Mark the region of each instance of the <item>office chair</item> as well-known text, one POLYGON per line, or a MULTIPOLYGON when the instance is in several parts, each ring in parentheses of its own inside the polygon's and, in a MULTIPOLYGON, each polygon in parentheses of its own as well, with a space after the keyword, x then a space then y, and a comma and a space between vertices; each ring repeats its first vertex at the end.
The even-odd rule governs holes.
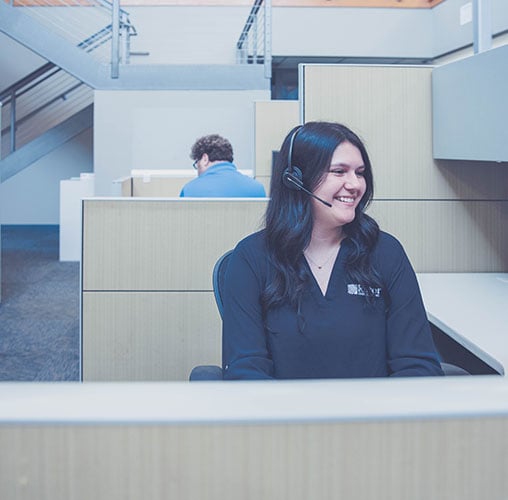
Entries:
MULTIPOLYGON (((218 259, 214 266, 212 278, 214 296, 219 313, 222 319, 223 313, 223 303, 221 293, 224 277, 232 250, 229 250, 218 259)), ((189 377, 189 381, 222 380, 223 376, 222 368, 215 365, 200 365, 193 368, 189 377)), ((470 373, 461 367, 450 363, 441 362, 441 368, 446 376, 470 375, 470 373)))
POLYGON ((445 362, 441 362, 440 364, 445 376, 455 376, 466 375, 470 375, 472 374, 460 366, 445 362))
MULTIPOLYGON (((212 276, 212 281, 215 301, 221 318, 223 314, 223 303, 221 293, 225 273, 227 268, 229 257, 233 250, 229 250, 217 260, 214 266, 212 276)), ((201 365, 193 368, 189 378, 190 381, 203 381, 222 380, 223 378, 222 368, 215 365, 201 365)))

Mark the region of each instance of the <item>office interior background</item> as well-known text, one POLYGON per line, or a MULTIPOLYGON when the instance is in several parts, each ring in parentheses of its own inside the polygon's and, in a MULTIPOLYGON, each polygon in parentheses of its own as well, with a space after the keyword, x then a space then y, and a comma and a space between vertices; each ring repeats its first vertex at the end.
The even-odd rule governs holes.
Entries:
MULTIPOLYGON (((129 174, 132 169, 190 169, 188 150, 195 138, 214 129, 231 138, 239 168, 255 170, 254 143, 253 101, 271 99, 273 87, 276 93, 285 77, 294 84, 298 62, 418 64, 442 64, 454 58, 472 54, 473 23, 460 20, 472 3, 459 0, 447 0, 429 8, 401 8, 305 7, 277 7, 275 1, 272 10, 272 35, 273 81, 257 76, 234 82, 240 76, 229 75, 229 66, 236 66, 235 45, 247 19, 252 2, 211 2, 215 6, 198 6, 196 2, 165 2, 147 6, 145 2, 122 4, 137 32, 131 39, 130 66, 146 66, 146 79, 123 83, 121 74, 117 88, 88 89, 89 95, 81 98, 83 107, 88 103, 94 103, 93 125, 0 184, 0 215, 2 224, 59 224, 59 181, 87 172, 95 172, 97 196, 110 195, 112 180, 129 174)), ((4 90, 47 61, 1 32, 0 88, 4 90)), ((508 18, 506 2, 491 0, 492 42, 494 46, 507 42, 508 18)), ((38 50, 51 50, 40 38, 38 50)), ((3 157, 9 149, 8 139, 4 136, 3 157)), ((3 129, 9 124, 8 115, 3 115, 3 129)), ((60 55, 63 63, 73 63, 60 55)))
MULTIPOLYGON (((92 382, 184 380, 195 363, 220 361, 220 325, 209 283, 214 259, 260 222, 264 203, 188 205, 184 200, 124 200, 122 216, 112 196, 119 194, 119 180, 128 178, 134 187, 132 171, 192 170, 189 148, 197 137, 215 131, 229 138, 235 148, 235 163, 268 185, 273 153, 287 130, 301 121, 326 117, 330 108, 362 131, 386 175, 376 177, 379 196, 372 208, 388 229, 398 230, 419 273, 507 273, 508 153, 506 149, 508 100, 501 90, 507 76, 508 4, 505 0, 490 0, 480 30, 487 47, 475 48, 475 3, 464 0, 368 0, 360 7, 356 1, 272 1, 270 65, 268 75, 263 54, 258 64, 239 63, 236 44, 253 8, 253 1, 130 1, 121 3, 137 33, 130 38, 129 64, 120 63, 115 79, 108 58, 89 63, 52 37, 36 14, 24 24, 12 19, 8 3, 0 7, 0 92, 50 61, 63 68, 78 85, 79 98, 65 122, 42 138, 48 148, 25 148, 9 154, 9 110, 3 105, 0 200, 1 226, 57 227, 61 224, 60 182, 93 173, 93 194, 83 206, 83 259, 69 270, 82 304, 77 309, 86 339, 63 350, 80 351, 68 378, 85 381, 111 415, 116 424, 122 418, 109 407, 105 384, 97 390, 92 382), (177 262, 189 248, 210 250, 210 257, 198 263, 195 275, 180 274, 172 267, 156 268, 162 261, 177 262), (460 86, 452 73, 439 71, 461 61, 482 61, 473 72, 480 94, 466 94, 473 77, 460 86), (184 338, 167 339, 168 324, 194 335, 194 343, 184 338), (469 118, 469 126, 459 129, 445 118, 451 115, 469 118), (430 81, 440 75, 444 94, 431 93, 430 81), (174 318, 191 314, 198 306, 203 316, 188 323, 174 318), (175 231, 185 236, 183 244, 173 242, 175 231), (390 168, 392 157, 408 166, 390 168), (432 136, 437 117, 442 133, 432 136), (199 225, 206 211, 208 228, 199 225), (387 94, 387 110, 378 104, 387 94), (363 101, 364 115, 356 113, 363 101), (160 227, 172 228, 165 236, 160 227)), ((197 435, 180 428, 138 430, 136 417, 114 436, 103 427, 67 435, 52 426, 41 439, 76 439, 89 458, 103 445, 104 469, 121 477, 140 460, 119 444, 138 440, 143 458, 165 455, 175 439, 190 452, 182 459, 180 446, 153 466, 158 478, 148 487, 153 472, 137 472, 129 490, 114 483, 117 498, 164 497, 164 487, 180 498, 198 498, 211 483, 215 486, 209 498, 243 496, 242 485, 266 498, 337 498, 336 491, 357 498, 459 498, 478 498, 481 491, 499 499, 507 492, 506 412, 502 418, 449 423, 450 414, 470 411, 467 406, 449 407, 432 399, 436 385, 421 386, 421 400, 415 402, 402 388, 391 397, 411 402, 403 408, 394 404, 395 423, 379 415, 374 388, 362 384, 372 404, 362 411, 355 401, 356 388, 344 385, 344 396, 363 423, 373 415, 381 419, 368 428, 354 420, 330 429, 287 426, 292 417, 264 416, 264 426, 237 415, 233 428, 242 420, 259 427, 231 440, 230 428, 209 429, 215 415, 204 417, 197 435), (275 465, 268 453, 278 448, 298 453, 297 443, 312 455, 310 474, 301 463, 268 471, 265 486, 252 486, 261 470, 244 465, 255 457, 275 465), (209 464, 220 461, 212 450, 193 463, 202 441, 213 442, 214 451, 224 440, 231 457, 225 464, 236 479, 228 495, 210 477, 222 478, 229 473, 209 464), (356 443, 347 443, 346 433, 365 436, 350 464, 323 448, 328 439, 350 452, 356 443), (435 454, 438 442, 446 443, 446 456, 438 461, 443 470, 455 470, 457 481, 447 479, 422 464, 435 454), (395 445, 394 467, 378 469, 383 450, 376 435, 386 431, 395 445), (323 479, 323 464, 333 455, 336 466, 346 473, 319 489, 311 477, 323 479), (355 477, 354 466, 369 472, 373 479, 360 486, 344 477, 355 477), (179 463, 169 486, 161 476, 168 463, 179 463), (480 476, 476 472, 486 454, 496 467, 480 476), (431 475, 425 490, 425 475, 408 478, 416 465, 431 475), (291 487, 277 483, 277 477, 302 478, 291 487), (377 477, 388 479, 389 487, 375 491, 377 477), (416 438, 420 452, 403 447, 416 438), (408 414, 417 416, 405 426, 400 423, 408 414), (459 482, 470 474, 472 488, 459 482)), ((176 402, 165 413, 148 400, 146 406, 160 421, 187 422, 210 410, 192 405, 209 396, 202 387, 184 394, 180 386, 150 388, 158 399, 166 390, 176 402), (173 416, 174 406, 188 408, 186 415, 173 416)), ((71 472, 82 463, 66 446, 45 452, 51 460, 64 459, 70 483, 56 485, 61 498, 96 492, 71 472)), ((1 458, 0 481, 13 498, 30 498, 34 486, 12 483, 7 477, 21 478, 22 463, 1 458)), ((242 400, 247 412, 276 398, 278 394, 241 388, 215 394, 226 407, 228 398, 242 400), (249 404, 241 397, 240 390, 251 397, 249 404)), ((8 434, 0 429, 0 438, 6 449, 33 450, 23 429, 8 434)), ((63 38, 75 36, 83 28, 72 8, 62 7, 63 38)), ((55 482, 40 472, 36 461, 30 470, 34 483, 54 492, 55 482)), ((459 392, 489 391, 470 379, 460 382, 459 392)), ((94 467, 91 475, 104 489, 108 481, 94 467)), ((78 415, 88 400, 75 401, 77 420, 91 418, 78 415)), ((58 291, 58 276, 69 278, 55 267, 53 289, 58 291)), ((41 380, 54 380, 54 372, 41 370, 41 380)), ((52 403, 66 396, 44 393, 52 403)), ((450 389, 449 398, 455 403, 456 393, 450 389)), ((147 189, 146 174, 139 183, 147 189)))

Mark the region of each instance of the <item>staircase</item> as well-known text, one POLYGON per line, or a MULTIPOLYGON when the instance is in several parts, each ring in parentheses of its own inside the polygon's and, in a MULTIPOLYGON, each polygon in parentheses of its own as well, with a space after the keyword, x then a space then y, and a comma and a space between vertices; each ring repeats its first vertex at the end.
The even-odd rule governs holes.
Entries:
MULTIPOLYGON (((111 55, 112 26, 111 21, 111 6, 102 0, 87 1, 86 8, 77 8, 65 0, 50 8, 25 4, 19 5, 0 2, 0 30, 52 62, 45 64, 0 93, 1 112, 0 123, 1 136, 0 149, 0 182, 5 181, 57 147, 93 125, 93 87, 96 67, 105 65, 111 55)), ((123 29, 127 39, 135 33, 126 13, 121 11, 118 25, 123 29)))

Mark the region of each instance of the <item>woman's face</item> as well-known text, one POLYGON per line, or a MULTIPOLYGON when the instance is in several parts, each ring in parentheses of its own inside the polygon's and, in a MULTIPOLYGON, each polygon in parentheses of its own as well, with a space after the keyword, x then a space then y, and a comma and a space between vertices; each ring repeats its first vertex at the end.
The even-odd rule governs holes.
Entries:
POLYGON ((334 151, 329 168, 313 192, 317 196, 332 204, 331 209, 313 198, 312 205, 315 228, 328 229, 335 229, 353 221, 355 217, 355 210, 366 191, 366 181, 364 175, 365 168, 360 150, 349 142, 342 142, 334 151))

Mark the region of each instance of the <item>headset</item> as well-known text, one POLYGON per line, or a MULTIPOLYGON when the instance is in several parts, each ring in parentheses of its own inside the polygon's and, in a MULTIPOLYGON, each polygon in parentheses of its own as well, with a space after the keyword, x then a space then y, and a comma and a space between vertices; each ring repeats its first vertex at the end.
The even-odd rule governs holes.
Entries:
POLYGON ((293 147, 296 136, 303 127, 303 124, 295 130, 291 136, 290 141, 288 155, 288 165, 284 170, 282 176, 283 185, 288 188, 294 190, 302 191, 329 207, 333 207, 330 203, 318 197, 303 186, 303 176, 300 168, 292 164, 293 147))
POLYGON ((302 190, 303 186, 303 176, 300 168, 292 165, 292 161, 293 147, 296 136, 303 126, 299 126, 292 134, 290 140, 288 155, 288 161, 287 166, 283 172, 283 184, 290 189, 295 190, 302 190))

